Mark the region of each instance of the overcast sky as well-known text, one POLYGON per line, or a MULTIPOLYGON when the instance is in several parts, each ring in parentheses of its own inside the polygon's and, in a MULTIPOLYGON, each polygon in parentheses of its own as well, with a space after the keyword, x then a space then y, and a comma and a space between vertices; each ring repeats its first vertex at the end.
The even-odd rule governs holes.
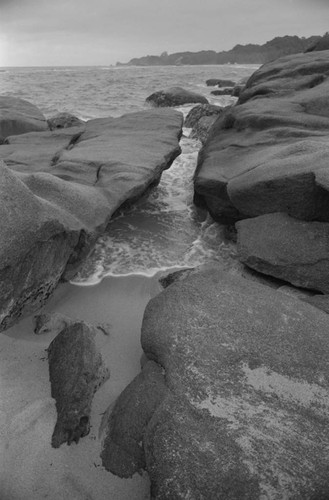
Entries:
POLYGON ((228 50, 238 43, 264 43, 276 36, 291 35, 306 36, 323 34, 329 30, 329 0, 0 0, 0 66, 77 65, 105 65, 114 64, 118 61, 125 62, 132 58, 150 54, 160 55, 164 50, 169 53, 188 50, 193 51, 212 49, 217 51, 228 50))

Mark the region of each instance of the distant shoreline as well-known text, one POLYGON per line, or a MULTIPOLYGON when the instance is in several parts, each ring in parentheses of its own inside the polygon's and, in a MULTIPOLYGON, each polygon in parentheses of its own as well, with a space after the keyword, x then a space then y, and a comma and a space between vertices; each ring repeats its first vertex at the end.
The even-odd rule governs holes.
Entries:
POLYGON ((160 56, 150 55, 132 59, 127 63, 116 62, 116 67, 127 66, 160 66, 203 65, 242 64, 263 64, 270 61, 290 54, 303 52, 316 42, 323 37, 315 35, 308 38, 288 35, 281 37, 276 37, 262 45, 255 44, 237 45, 228 51, 217 52, 213 50, 204 50, 196 52, 187 51, 170 54, 163 52, 160 56))

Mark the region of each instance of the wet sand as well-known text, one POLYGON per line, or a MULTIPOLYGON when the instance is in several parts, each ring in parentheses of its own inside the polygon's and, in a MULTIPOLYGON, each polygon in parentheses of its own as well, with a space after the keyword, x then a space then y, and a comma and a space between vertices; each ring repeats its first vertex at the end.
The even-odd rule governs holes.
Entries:
POLYGON ((136 474, 130 479, 121 479, 106 471, 101 464, 100 454, 105 422, 104 414, 120 393, 140 370, 140 360, 142 353, 140 342, 140 328, 144 310, 148 300, 160 290, 157 279, 140 276, 130 276, 119 278, 107 278, 95 286, 61 285, 43 311, 61 313, 73 318, 85 320, 90 323, 104 323, 110 326, 104 355, 111 371, 111 377, 95 395, 91 418, 91 433, 77 444, 63 445, 58 449, 52 449, 50 442, 56 419, 55 401, 51 398, 46 349, 55 336, 49 333, 37 336, 33 332, 33 318, 28 318, 0 335, 0 500, 7 500, 109 500, 149 500, 149 482, 147 474, 142 477, 136 474))

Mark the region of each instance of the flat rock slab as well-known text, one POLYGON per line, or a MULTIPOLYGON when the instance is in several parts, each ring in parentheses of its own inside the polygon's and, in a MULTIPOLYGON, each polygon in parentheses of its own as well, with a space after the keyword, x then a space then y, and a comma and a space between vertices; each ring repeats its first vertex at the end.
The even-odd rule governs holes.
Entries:
POLYGON ((8 327, 25 314, 30 314, 40 308, 51 294, 60 279, 72 277, 83 259, 87 256, 97 238, 105 229, 112 215, 123 203, 135 201, 151 187, 159 182, 163 170, 169 167, 180 153, 179 140, 182 132, 183 114, 169 109, 152 109, 115 118, 109 118, 89 121, 85 127, 75 127, 43 132, 35 132, 7 138, 7 143, 0 146, 0 156, 6 163, 0 161, 0 227, 1 231, 0 258, 0 278, 2 285, 0 295, 0 330, 8 327))
POLYGON ((24 134, 10 136, 6 138, 5 144, 0 145, 0 157, 5 161, 6 165, 17 172, 27 173, 30 174, 34 172, 45 172, 52 173, 54 165, 62 151, 71 148, 74 143, 84 130, 84 126, 80 127, 75 127, 43 132, 32 132, 24 134))
POLYGON ((253 217, 272 212, 284 212, 299 219, 329 221, 329 205, 327 160, 329 152, 327 137, 329 128, 329 51, 288 56, 264 65, 252 75, 240 96, 238 103, 217 120, 203 149, 200 153, 194 183, 197 200, 204 202, 212 216, 220 222, 229 223, 247 217, 253 217))
POLYGON ((208 100, 202 95, 194 92, 189 91, 180 87, 171 87, 171 88, 164 90, 157 91, 146 98, 146 102, 154 106, 159 107, 165 107, 178 106, 190 103, 199 103, 208 104, 208 100))
POLYGON ((238 257, 240 261, 256 271, 286 280, 296 286, 318 290, 325 293, 329 293, 329 223, 307 222, 294 219, 285 214, 277 213, 244 220, 237 223, 238 237, 238 257))
POLYGON ((0 139, 3 140, 8 136, 26 133, 32 131, 45 131, 49 128, 45 117, 38 108, 31 103, 22 99, 10 96, 0 96, 0 139))
POLYGON ((64 328, 51 343, 48 349, 49 373, 51 385, 51 395, 56 401, 56 407, 58 416, 52 438, 52 447, 57 448, 65 442, 69 445, 73 442, 78 443, 79 439, 87 435, 90 429, 90 416, 93 397, 98 388, 110 377, 109 368, 104 364, 97 341, 97 336, 105 336, 101 332, 83 322, 73 322, 64 328))
MULTIPOLYGON (((329 360, 328 315, 294 297, 290 297, 258 284, 234 277, 214 268, 192 274, 182 281, 174 283, 150 301, 145 311, 142 329, 142 345, 147 357, 164 368, 167 391, 150 419, 143 436, 146 467, 151 479, 151 496, 155 499, 265 499, 295 499, 326 498, 329 494, 329 434, 328 430, 329 384, 329 360)), ((126 398, 121 415, 117 407, 115 418, 120 422, 124 421, 128 403, 126 398)), ((140 417, 130 415, 131 421, 140 417)))

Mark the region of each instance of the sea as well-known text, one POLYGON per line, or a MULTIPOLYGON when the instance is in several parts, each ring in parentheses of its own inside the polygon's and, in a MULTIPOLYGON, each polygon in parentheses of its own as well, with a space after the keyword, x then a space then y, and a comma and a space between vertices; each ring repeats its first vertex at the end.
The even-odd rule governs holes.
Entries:
MULTIPOLYGON (((224 265, 227 260, 232 258, 233 246, 225 239, 223 226, 213 221, 205 211, 196 208, 193 204, 193 186, 192 179, 201 145, 199 141, 189 137, 190 129, 184 128, 181 144, 182 152, 170 168, 163 173, 160 184, 133 206, 118 213, 111 221, 105 234, 99 238, 93 251, 72 283, 78 285, 95 285, 107 276, 125 276, 134 275, 155 276, 174 270, 193 267, 212 261, 220 261, 224 265)), ((236 103, 236 98, 229 96, 213 96, 210 92, 215 88, 206 86, 206 80, 212 78, 228 79, 238 81, 251 75, 258 67, 254 65, 228 65, 203 66, 123 67, 102 66, 92 67, 55 67, 1 68, 0 73, 0 95, 9 95, 25 99, 36 105, 48 118, 60 112, 69 112, 84 120, 108 116, 117 117, 121 115, 146 109, 145 99, 153 92, 173 86, 179 86, 204 95, 212 105, 225 106, 236 103)), ((185 117, 194 105, 185 105, 177 108, 185 117)))

